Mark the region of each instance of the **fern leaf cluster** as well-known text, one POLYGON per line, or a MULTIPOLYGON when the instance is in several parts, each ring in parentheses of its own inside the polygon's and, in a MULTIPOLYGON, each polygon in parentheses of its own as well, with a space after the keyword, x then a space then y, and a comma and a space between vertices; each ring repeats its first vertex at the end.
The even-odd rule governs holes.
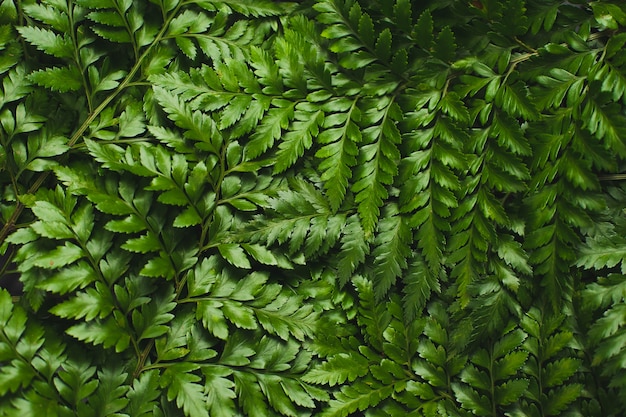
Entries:
POLYGON ((0 254, 0 365, 0 415, 223 416, 579 416, 619 416, 626 410, 625 343, 624 191, 626 62, 624 58, 626 7, 614 1, 409 1, 314 0, 297 3, 262 0, 182 1, 175 0, 21 1, 0 1, 0 254))

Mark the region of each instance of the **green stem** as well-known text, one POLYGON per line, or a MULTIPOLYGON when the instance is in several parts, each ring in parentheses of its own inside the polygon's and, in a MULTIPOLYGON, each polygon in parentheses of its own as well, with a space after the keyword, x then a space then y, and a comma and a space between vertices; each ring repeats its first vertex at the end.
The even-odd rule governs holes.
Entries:
POLYGON ((75 64, 80 72, 88 108, 90 113, 93 109, 93 98, 90 89, 89 82, 86 75, 87 69, 82 65, 82 61, 80 55, 80 50, 77 32, 78 28, 75 27, 76 22, 74 20, 74 7, 73 2, 68 2, 68 17, 70 30, 69 31, 73 46, 73 51, 74 55, 73 59, 75 64))

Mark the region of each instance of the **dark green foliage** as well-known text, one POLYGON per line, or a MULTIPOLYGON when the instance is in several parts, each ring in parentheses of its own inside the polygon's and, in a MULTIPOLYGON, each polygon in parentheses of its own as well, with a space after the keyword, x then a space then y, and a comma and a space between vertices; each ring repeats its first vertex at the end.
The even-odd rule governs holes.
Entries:
POLYGON ((0 296, 0 416, 360 416, 622 416, 626 411, 626 232, 624 170, 626 154, 626 7, 618 1, 394 1, 318 0, 295 3, 264 0, 182 1, 175 0, 15 1, 0 1, 0 247, 3 257, 0 296))

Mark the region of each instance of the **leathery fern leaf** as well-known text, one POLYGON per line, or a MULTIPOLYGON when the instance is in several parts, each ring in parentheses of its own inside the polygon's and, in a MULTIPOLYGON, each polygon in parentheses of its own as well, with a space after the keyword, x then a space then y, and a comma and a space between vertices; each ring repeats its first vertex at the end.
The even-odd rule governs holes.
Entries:
POLYGON ((517 329, 506 334, 500 339, 494 342, 489 350, 479 350, 470 357, 470 363, 460 374, 461 383, 455 383, 451 386, 463 407, 479 415, 487 416, 492 415, 493 408, 505 409, 512 404, 516 403, 528 387, 529 381, 517 374, 519 370, 527 360, 528 354, 520 349, 522 342, 528 337, 523 331, 517 329))
MULTIPOLYGON (((590 344, 593 348, 593 359, 592 364, 598 367, 602 375, 609 380, 609 387, 615 389, 618 397, 623 393, 625 388, 624 379, 620 376, 621 364, 625 354, 624 335, 624 324, 623 315, 625 302, 624 257, 620 255, 621 233, 624 227, 623 219, 618 217, 604 227, 594 231, 589 236, 581 249, 582 255, 579 262, 586 268, 597 273, 600 277, 594 282, 588 284, 583 293, 584 310, 587 314, 595 312, 596 316, 592 322, 588 333, 590 344)), ((612 190, 612 196, 608 201, 605 213, 606 217, 615 216, 620 210, 623 193, 622 186, 612 190)))
POLYGON ((574 376, 580 370, 581 360, 576 357, 576 352, 569 348, 574 336, 570 330, 562 330, 564 316, 560 315, 553 316, 542 312, 538 308, 533 308, 522 318, 522 328, 530 335, 524 343, 525 350, 530 354, 523 371, 530 377, 530 384, 528 388, 528 400, 523 403, 525 408, 535 414, 539 408, 545 410, 545 415, 560 415, 577 400, 582 393, 583 385, 575 382, 574 376))
POLYGON ((383 200, 389 196, 386 186, 390 185, 397 174, 397 162, 400 156, 396 145, 402 140, 396 124, 401 119, 401 111, 398 105, 390 99, 383 99, 377 108, 372 108, 370 112, 363 117, 376 123, 363 129, 363 141, 358 158, 358 167, 355 174, 355 181, 350 189, 355 193, 355 199, 367 238, 374 232, 374 228, 379 216, 383 200))
POLYGON ((331 101, 328 105, 335 109, 348 110, 344 113, 336 113, 331 117, 325 118, 324 129, 316 140, 323 145, 316 153, 316 157, 323 159, 318 168, 322 171, 321 178, 327 191, 328 197, 334 210, 338 210, 344 200, 352 174, 352 169, 357 163, 356 157, 358 153, 357 143, 361 142, 362 134, 357 124, 361 118, 361 113, 357 105, 357 100, 352 101, 341 99, 331 101))
POLYGON ((374 257, 374 264, 373 279, 375 292, 378 299, 384 298, 395 283, 397 278, 403 275, 404 271, 407 267, 407 259, 411 252, 408 242, 411 240, 411 231, 407 219, 397 213, 397 207, 388 206, 384 213, 384 217, 378 224, 379 229, 373 244, 372 256, 374 257))
POLYGON ((0 319, 3 328, 0 341, 3 353, 3 360, 6 364, 0 374, 0 395, 4 396, 9 392, 15 392, 30 385, 37 372, 29 363, 34 358, 44 341, 42 329, 36 325, 32 325, 27 328, 27 317, 22 308, 14 307, 9 292, 0 288, 0 301, 2 308, 2 315, 0 319), (19 341, 23 341, 18 351, 17 348, 19 341))
POLYGON ((284 171, 295 163, 297 159, 303 155, 305 151, 311 147, 313 143, 313 137, 319 133, 319 128, 324 119, 324 113, 319 109, 304 105, 296 106, 294 114, 294 120, 290 129, 284 135, 282 140, 279 144, 274 167, 275 172, 279 173, 284 171))
POLYGON ((452 215, 451 210, 459 205, 454 192, 460 189, 461 184, 454 170, 465 167, 465 159, 460 151, 462 142, 466 139, 465 133, 451 120, 444 118, 438 118, 433 127, 417 130, 408 134, 408 138, 412 152, 404 161, 403 171, 400 176, 404 181, 400 189, 400 212, 411 213, 410 226, 417 229, 418 243, 424 259, 434 275, 438 275, 442 265, 445 240, 445 233, 451 228, 447 219, 452 215))
POLYGON ((434 275, 428 267, 420 254, 413 253, 406 271, 402 274, 403 292, 403 307, 406 313, 408 319, 416 319, 423 310, 433 293, 439 293, 442 287, 441 283, 444 277, 443 274, 439 275, 434 275))
POLYGON ((254 242, 260 242, 269 247, 276 244, 284 246, 289 254, 294 256, 302 251, 307 257, 319 253, 326 253, 336 243, 340 236, 342 227, 345 221, 345 215, 332 213, 327 199, 319 190, 303 179, 294 179, 291 183, 289 188, 278 192, 276 197, 268 199, 268 212, 266 216, 258 218, 247 227, 237 231, 237 239, 246 238, 254 242))

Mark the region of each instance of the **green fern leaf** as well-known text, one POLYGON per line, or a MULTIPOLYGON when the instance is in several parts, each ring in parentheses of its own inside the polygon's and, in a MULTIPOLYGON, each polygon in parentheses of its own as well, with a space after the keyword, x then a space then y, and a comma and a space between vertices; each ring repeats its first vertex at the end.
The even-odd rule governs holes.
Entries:
POLYGON ((242 244, 243 249, 254 259, 262 264, 267 265, 277 265, 278 263, 276 256, 272 252, 266 248, 260 245, 256 244, 242 244))
POLYGON ((94 288, 89 288, 83 292, 79 292, 73 297, 68 300, 61 303, 52 308, 51 312, 56 315, 63 318, 72 318, 77 319, 84 318, 91 320, 97 317, 104 318, 111 314, 114 308, 114 302, 108 289, 98 282, 94 288))
MULTIPOLYGON (((367 13, 363 13, 359 19, 358 24, 358 33, 360 37, 367 46, 370 47, 375 45, 375 30, 372 19, 367 13)), ((381 36, 384 36, 381 32, 381 36)))
POLYGON ((376 41, 375 48, 376 55, 378 59, 382 62, 389 62, 391 57, 392 45, 392 36, 391 31, 387 28, 382 31, 379 35, 376 41))
POLYGON ((296 106, 296 110, 294 114, 294 118, 291 129, 284 134, 283 139, 279 144, 279 148, 276 157, 276 161, 274 165, 274 172, 279 173, 284 171, 295 163, 298 158, 302 156, 304 152, 312 146, 313 142, 313 137, 319 133, 319 128, 324 119, 324 113, 320 110, 310 112, 304 108, 296 106))
POLYGON ((274 2, 266 0, 259 1, 247 0, 226 0, 224 1, 203 3, 203 7, 207 7, 210 10, 215 7, 214 3, 218 3, 220 6, 224 6, 233 11, 243 14, 244 16, 263 17, 275 16, 288 9, 290 5, 277 4, 274 2))
POLYGON ((298 298, 283 293, 261 308, 256 309, 256 317, 263 328, 271 334, 275 334, 284 340, 288 340, 292 336, 301 341, 313 334, 316 328, 316 321, 317 313, 312 310, 311 306, 301 306, 298 298))
POLYGON ((185 228, 196 225, 201 224, 202 220, 197 211, 194 207, 188 207, 181 213, 176 217, 173 223, 173 227, 185 228))
POLYGON ((529 338, 524 342, 524 347, 531 355, 524 368, 525 373, 531 377, 531 383, 528 389, 529 396, 535 401, 540 403, 545 410, 548 404, 560 404, 558 407, 559 411, 554 411, 557 415, 566 409, 568 405, 577 399, 580 395, 572 395, 568 401, 564 399, 576 391, 579 384, 573 384, 571 379, 580 371, 580 359, 573 356, 576 352, 569 352, 573 337, 573 333, 562 330, 564 315, 550 316, 536 308, 532 308, 522 319, 522 327, 529 334, 529 338))
POLYGON ((70 266, 62 269, 58 272, 42 281, 38 286, 40 288, 55 293, 63 295, 78 288, 83 288, 95 281, 96 277, 97 277, 95 271, 85 262, 82 261, 70 266))
POLYGON ((131 43, 132 39, 129 33, 125 30, 115 28, 111 28, 104 26, 97 26, 92 29, 97 35, 106 40, 116 43, 131 43))
POLYGON ((156 236, 152 233, 149 232, 139 237, 128 239, 121 247, 121 248, 131 252, 142 253, 147 253, 157 251, 161 249, 161 247, 158 236, 156 236))
POLYGON ((129 401, 127 406, 124 411, 129 415, 141 417, 149 415, 153 412, 154 408, 157 404, 156 399, 160 396, 159 383, 159 375, 157 370, 148 370, 134 380, 126 395, 129 401))
POLYGON ((29 80, 38 85, 60 92, 77 91, 83 88, 83 82, 80 73, 76 67, 54 67, 34 72, 28 75, 29 80))
POLYGON ((520 155, 527 156, 532 154, 531 149, 527 139, 524 136, 517 122, 505 113, 497 113, 493 125, 491 133, 498 138, 499 145, 503 147, 508 147, 510 151, 520 155))
POLYGON ((369 253, 369 245, 365 237, 364 231, 357 217, 351 215, 347 220, 341 241, 341 254, 337 265, 340 284, 344 285, 351 280, 353 274, 359 265, 365 260, 365 256, 369 253))
POLYGON ((90 411, 102 410, 104 413, 113 414, 118 412, 125 408, 128 402, 124 395, 128 388, 125 384, 126 379, 128 375, 124 373, 122 368, 118 365, 105 367, 97 373, 98 382, 98 386, 89 399, 89 407, 90 411))
POLYGON ((419 241, 418 245, 422 250, 423 256, 429 268, 435 273, 440 270, 442 260, 445 238, 442 231, 447 231, 448 226, 446 222, 433 216, 429 216, 429 212, 434 212, 434 204, 430 203, 413 217, 414 225, 419 227, 417 234, 419 241), (422 221, 422 217, 426 217, 422 221))
POLYGON ((222 367, 212 366, 202 367, 202 372, 205 378, 205 385, 207 388, 207 395, 206 402, 204 406, 209 411, 211 416, 222 416, 224 417, 232 415, 235 411, 235 405, 233 401, 236 396, 234 389, 235 383, 228 377, 232 374, 232 370, 222 367))
POLYGON ((259 83, 264 86, 262 91, 266 94, 273 95, 280 95, 283 90, 283 84, 280 76, 278 67, 267 50, 254 46, 252 46, 250 53, 253 61, 249 64, 254 68, 254 73, 258 79, 259 83))
POLYGON ((62 370, 58 372, 58 377, 55 382, 59 388, 60 397, 69 403, 83 401, 97 389, 98 381, 93 377, 96 372, 96 367, 91 365, 88 361, 82 358, 78 358, 73 360, 67 360, 62 370))
POLYGON ((164 252, 160 252, 158 257, 154 257, 147 262, 140 271, 140 275, 150 277, 162 277, 168 279, 172 279, 176 275, 177 271, 177 265, 174 265, 172 259, 168 254, 164 252))
POLYGON ((4 396, 9 392, 15 392, 22 388, 26 388, 36 376, 37 370, 30 363, 34 358, 44 342, 42 329, 35 323, 29 323, 24 310, 20 306, 15 306, 8 291, 3 288, 0 291, 0 323, 2 330, 0 330, 0 350, 2 359, 5 363, 0 372, 0 395, 4 396))
POLYGON ((353 382, 358 378, 366 375, 369 371, 369 363, 367 359, 361 355, 355 352, 349 353, 342 353, 333 356, 317 367, 310 369, 303 377, 303 381, 318 384, 327 384, 331 386, 342 384, 346 381, 353 382))
POLYGON ((374 388, 363 382, 348 386, 344 386, 341 391, 335 394, 335 399, 331 400, 327 409, 322 412, 321 416, 326 417, 346 417, 358 410, 363 411, 371 407, 375 407, 384 399, 390 396, 393 392, 393 386, 386 386, 374 388))
POLYGON ((495 394, 495 401, 499 404, 505 406, 517 402, 526 390, 528 387, 529 383, 527 380, 519 379, 514 379, 506 382, 496 387, 495 394))
POLYGON ((223 313, 221 309, 222 304, 216 301, 209 300, 207 301, 200 301, 197 305, 197 318, 202 320, 203 325, 211 334, 220 339, 225 340, 229 337, 229 330, 223 313))
POLYGON ((245 146, 244 153, 246 160, 250 160, 256 158, 273 146, 275 141, 281 137, 282 131, 287 129, 295 114, 294 109, 294 104, 286 101, 278 101, 274 100, 273 104, 278 106, 270 109, 257 128, 252 134, 250 139, 245 146))
MULTIPOLYGON (((25 106, 21 103, 17 105, 14 114, 6 108, 0 116, 0 122, 5 132, 11 137, 17 134, 30 132, 38 130, 45 119, 40 116, 33 114, 27 114, 25 106)), ((39 135, 30 140, 31 149, 29 149, 28 144, 25 147, 23 143, 17 141, 12 144, 12 148, 15 154, 14 159, 20 168, 24 167, 36 157, 36 150, 31 148, 40 147, 46 148, 45 144, 41 143, 42 139, 39 135), (35 155, 26 155, 30 153, 35 155)), ((50 148, 54 149, 58 147, 53 144, 50 148)))
POLYGON ((513 349, 521 345, 527 336, 521 329, 517 329, 507 334, 495 343, 493 349, 493 355, 494 359, 503 358, 506 354, 510 353, 513 349))
POLYGON ((448 62, 453 60, 456 54, 456 50, 457 46, 455 43, 455 37, 453 32, 449 26, 446 26, 440 31, 434 44, 434 56, 443 61, 448 62))
POLYGON ((74 48, 69 37, 55 34, 53 31, 32 26, 18 27, 17 29, 22 37, 42 51, 58 58, 72 58, 74 50, 74 48))
POLYGON ((387 206, 385 212, 384 218, 378 224, 379 229, 374 242, 374 248, 371 253, 374 258, 374 289, 377 299, 383 299, 387 294, 390 288, 394 285, 397 278, 403 275, 404 271, 407 267, 407 257, 411 254, 411 250, 408 244, 411 238, 411 232, 407 220, 403 217, 397 214, 397 208, 392 206, 387 206))
MULTIPOLYGON (((114 71, 105 73, 103 69, 104 76, 102 76, 95 67, 91 66, 88 71, 90 83, 93 88, 93 93, 104 91, 112 90, 118 87, 120 83, 119 80, 128 74, 124 71, 114 71)), ((137 122, 141 122, 143 115, 140 109, 136 106, 130 106, 121 114, 126 115, 130 111, 134 111, 135 115, 137 118, 137 122)), ((120 135, 124 135, 122 126, 128 121, 127 117, 120 120, 120 135)), ((128 135, 132 137, 137 135, 128 135)))
POLYGON ((222 310, 226 318, 231 322, 237 327, 239 328, 252 330, 257 329, 258 325, 254 315, 251 309, 243 306, 241 303, 235 302, 225 302, 223 306, 222 310))
POLYGON ((203 32, 208 26, 208 21, 206 17, 203 13, 197 13, 191 10, 187 9, 175 17, 169 24, 167 35, 173 37, 188 32, 203 32))
POLYGON ((397 23, 398 27, 403 31, 407 33, 411 33, 412 19, 412 10, 410 2, 405 0, 397 0, 393 8, 393 14, 394 18, 397 23))
POLYGON ((609 339, 617 334, 620 337, 615 337, 614 340, 603 343, 596 355, 596 361, 605 360, 619 353, 623 347, 621 343, 621 328, 626 322, 622 316, 626 309, 626 304, 620 303, 613 306, 605 312, 602 318, 598 319, 594 325, 590 330, 590 336, 597 340, 609 339))
POLYGON ((483 416, 489 416, 492 412, 492 407, 491 403, 487 397, 479 395, 476 391, 467 386, 460 384, 456 384, 452 383, 452 388, 457 399, 465 409, 470 410, 476 415, 483 416))
POLYGON ((59 5, 49 4, 28 4, 23 7, 24 11, 31 17, 40 21, 50 26, 61 33, 65 33, 70 30, 70 24, 69 19, 66 13, 64 13, 63 7, 59 7, 59 5))
MULTIPOLYGON (((602 91, 612 94, 613 101, 619 101, 626 93, 626 78, 612 63, 608 62, 603 66, 599 66, 597 73, 595 71, 592 73, 593 79, 602 82, 601 87, 602 91)), ((607 55, 615 54, 619 48, 618 45, 623 41, 623 37, 617 37, 611 38, 607 46, 607 55)), ((576 86, 576 91, 580 89, 580 87, 576 86)))
POLYGON ((413 35, 417 43, 421 48, 425 50, 430 51, 434 44, 433 29, 434 25, 432 16, 429 9, 426 9, 419 17, 415 26, 413 30, 413 35))
POLYGON ((528 256, 523 250, 521 245, 514 240, 512 236, 506 236, 498 242, 498 256, 506 262, 507 264, 523 273, 528 274, 532 274, 532 269, 528 263, 528 256))
POLYGON ((401 141, 400 133, 395 124, 401 116, 400 109, 397 103, 389 101, 382 112, 373 109, 371 114, 367 114, 363 116, 382 121, 380 125, 373 125, 363 131, 363 140, 365 144, 362 148, 358 159, 358 168, 355 174, 355 182, 352 187, 352 191, 356 194, 355 200, 358 205, 359 214, 362 220, 366 238, 370 237, 378 219, 383 201, 389 195, 385 186, 391 184, 397 172, 397 161, 400 155, 396 145, 401 141))
POLYGON ((244 334, 236 332, 228 340, 220 358, 220 363, 225 365, 242 366, 247 365, 251 363, 251 358, 255 353, 253 342, 245 339, 244 334))
POLYGON ((153 339, 164 334, 168 331, 166 324, 170 322, 175 316, 170 312, 177 306, 173 301, 175 294, 166 294, 161 297, 158 295, 154 296, 150 302, 144 305, 139 309, 133 310, 132 319, 133 328, 139 336, 137 340, 149 339, 153 339))
POLYGON ((433 292, 441 292, 441 287, 442 275, 434 275, 426 265, 423 259, 420 255, 414 254, 406 272, 403 274, 402 279, 404 285, 403 290, 404 295, 402 300, 405 313, 408 319, 415 319, 425 307, 433 292))
POLYGON ((318 390, 312 386, 295 379, 286 379, 286 378, 280 381, 284 391, 287 396, 292 403, 298 406, 313 409, 316 407, 315 398, 320 398, 327 399, 327 396, 320 395, 320 390, 318 390))
POLYGON ((592 268, 596 269, 611 268, 621 264, 626 257, 626 244, 620 236, 599 236, 594 239, 588 241, 581 251, 581 255, 577 261, 577 265, 588 269, 592 268))
POLYGON ((562 411, 566 409, 567 406, 578 398, 579 398, 582 393, 582 384, 569 384, 551 391, 550 399, 546 405, 546 415, 552 416, 556 416, 560 415, 562 411))
POLYGON ((245 269, 250 269, 251 265, 248 257, 241 246, 236 244, 222 244, 218 246, 218 249, 223 258, 233 265, 240 268, 245 269))
POLYGON ((255 377, 250 373, 235 371, 233 374, 235 385, 239 403, 246 413, 252 417, 260 417, 268 415, 269 411, 263 395, 255 377))
POLYGON ((506 379, 516 374, 522 366, 526 363, 528 356, 527 352, 520 351, 512 352, 506 355, 496 362, 496 365, 494 366, 493 377, 495 381, 506 379))
POLYGON ((79 246, 69 242, 65 242, 64 246, 58 246, 54 249, 44 254, 41 254, 32 260, 34 265, 43 268, 54 269, 71 264, 85 256, 85 254, 79 246))
POLYGON ((112 318, 101 320, 97 320, 89 322, 82 322, 72 326, 65 332, 79 340, 91 343, 95 345, 101 345, 105 348, 115 347, 115 351, 119 353, 128 349, 131 337, 128 330, 120 325, 116 320, 112 318))
POLYGON ((198 146, 217 154, 222 141, 222 137, 218 130, 217 125, 211 118, 199 111, 192 111, 188 105, 161 87, 154 87, 154 93, 155 97, 159 103, 168 114, 171 119, 181 128, 186 130, 186 137, 195 141, 199 142, 198 146))
POLYGON ((470 115, 469 112, 460 98, 457 94, 453 92, 449 92, 443 96, 439 103, 441 110, 448 115, 457 122, 468 123, 470 119, 470 115))
POLYGON ((580 360, 573 358, 564 358, 550 363, 543 370, 542 378, 545 382, 545 386, 549 388, 563 386, 564 381, 568 379, 577 372, 581 365, 580 360))
POLYGON ((626 409, 626 338, 624 266, 622 160, 626 155, 624 127, 626 8, 616 4, 528 0, 449 2, 326 0, 295 2, 260 0, 48 0, 41 2, 0 1, 0 220, 1 285, 23 284, 20 294, 0 293, 0 416, 26 415, 213 416, 251 415, 392 416, 618 416, 626 409))
POLYGON ((10 71, 6 76, 3 76, 2 85, 2 91, 0 91, 0 107, 4 108, 4 104, 18 100, 28 94, 32 88, 23 67, 18 66, 10 71))
MULTIPOLYGON (((86 17, 96 23, 99 23, 114 27, 125 27, 125 22, 123 18, 119 13, 112 11, 94 11, 89 13, 86 17)), ((83 1, 78 2, 84 4, 82 5, 89 6, 89 4, 83 1)), ((111 1, 110 8, 115 6, 111 1)), ((127 10, 123 10, 124 12, 127 10)))
POLYGON ((530 100, 523 84, 518 82, 510 85, 506 84, 501 87, 496 94, 495 101, 497 105, 502 107, 509 115, 522 117, 528 120, 536 120, 539 114, 536 108, 530 100))
POLYGON ((204 387, 197 383, 202 379, 191 372, 198 369, 199 365, 185 362, 181 362, 170 365, 162 374, 160 380, 160 386, 167 389, 167 396, 170 401, 176 399, 176 403, 179 408, 182 408, 186 416, 208 417, 207 403, 204 392, 204 387))
POLYGON ((610 306, 610 305, 619 303, 622 299, 626 299, 626 282, 621 274, 612 274, 605 278, 600 278, 597 283, 593 283, 587 286, 583 293, 585 305, 594 309, 610 306))
MULTIPOLYGON (((352 176, 352 168, 357 162, 356 158, 358 151, 356 144, 361 141, 361 132, 356 124, 360 119, 360 112, 354 99, 350 105, 343 126, 340 118, 327 116, 324 124, 325 130, 318 136, 318 142, 324 145, 316 152, 315 156, 323 160, 318 167, 322 172, 321 178, 327 191, 329 200, 334 211, 338 210, 344 200, 349 180, 352 176)), ((346 100, 337 100, 332 103, 333 107, 341 105, 342 106, 350 103, 346 100)))
POLYGON ((500 31, 504 34, 510 36, 520 36, 525 34, 528 29, 528 18, 526 15, 526 11, 525 2, 520 0, 509 0, 502 5, 503 9, 500 31))
POLYGON ((297 409, 285 392, 285 388, 281 387, 278 383, 282 382, 279 377, 272 375, 263 375, 261 374, 257 376, 261 388, 266 395, 269 403, 272 407, 283 415, 296 415, 297 409))

